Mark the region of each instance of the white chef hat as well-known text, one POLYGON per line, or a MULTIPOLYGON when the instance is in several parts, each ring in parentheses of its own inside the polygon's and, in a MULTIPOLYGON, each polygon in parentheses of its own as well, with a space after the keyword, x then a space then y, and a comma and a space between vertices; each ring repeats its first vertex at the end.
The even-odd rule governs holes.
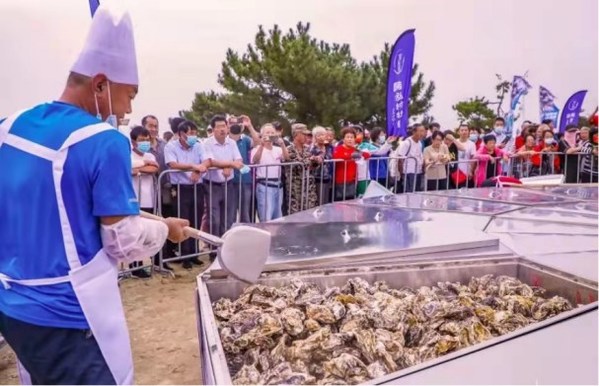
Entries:
POLYGON ((128 12, 118 12, 100 4, 94 15, 92 22, 85 44, 71 70, 72 72, 91 77, 101 73, 107 76, 110 81, 123 84, 134 85, 139 85, 134 37, 131 19, 128 12))

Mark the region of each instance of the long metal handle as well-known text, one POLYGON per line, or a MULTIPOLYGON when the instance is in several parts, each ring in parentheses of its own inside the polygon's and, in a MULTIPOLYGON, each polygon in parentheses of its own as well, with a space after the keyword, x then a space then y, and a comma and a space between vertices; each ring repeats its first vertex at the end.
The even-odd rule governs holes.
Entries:
MULTIPOLYGON (((188 237, 204 241, 214 246, 221 246, 224 242, 224 240, 220 238, 199 230, 188 226, 184 228, 184 234, 188 237)), ((160 221, 164 221, 164 218, 142 211, 140 213, 141 217, 153 220, 160 221)))

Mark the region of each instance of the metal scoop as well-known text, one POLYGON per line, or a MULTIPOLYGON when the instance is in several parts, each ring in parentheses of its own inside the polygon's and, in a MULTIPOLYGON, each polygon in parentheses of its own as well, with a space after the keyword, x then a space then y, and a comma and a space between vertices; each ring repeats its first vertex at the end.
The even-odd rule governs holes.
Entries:
MULTIPOLYGON (((255 283, 263 270, 270 252, 271 240, 271 234, 264 230, 252 227, 240 225, 235 227, 228 231, 220 238, 191 227, 184 227, 184 234, 188 237, 203 241, 219 248, 217 255, 218 261, 222 268, 234 277, 242 281, 249 283, 255 283)), ((163 222, 164 218, 144 212, 140 212, 140 216, 149 219, 163 222)))

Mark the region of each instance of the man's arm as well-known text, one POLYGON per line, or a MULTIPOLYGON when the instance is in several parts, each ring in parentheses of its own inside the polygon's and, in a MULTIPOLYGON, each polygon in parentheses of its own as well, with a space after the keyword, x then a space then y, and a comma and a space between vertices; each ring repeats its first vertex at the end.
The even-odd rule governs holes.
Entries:
POLYGON ((252 142, 251 146, 253 147, 258 146, 261 142, 260 136, 258 132, 254 128, 250 118, 246 115, 242 115, 241 117, 244 124, 248 129, 252 142))
POLYGON ((251 158, 253 159, 251 160, 252 164, 258 164, 260 163, 263 151, 263 145, 259 145, 256 149, 252 151, 253 154, 251 158))

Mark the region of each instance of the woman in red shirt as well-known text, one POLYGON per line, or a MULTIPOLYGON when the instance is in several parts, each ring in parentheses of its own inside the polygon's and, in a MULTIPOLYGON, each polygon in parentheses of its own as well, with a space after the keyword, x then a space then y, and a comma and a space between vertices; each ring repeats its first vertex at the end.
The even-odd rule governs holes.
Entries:
POLYGON ((355 160, 362 158, 366 159, 370 158, 370 154, 366 152, 361 152, 356 149, 356 132, 353 128, 349 127, 341 130, 342 143, 333 150, 333 159, 342 160, 334 163, 335 175, 335 180, 334 193, 336 201, 355 198, 356 192, 357 168, 355 160))

